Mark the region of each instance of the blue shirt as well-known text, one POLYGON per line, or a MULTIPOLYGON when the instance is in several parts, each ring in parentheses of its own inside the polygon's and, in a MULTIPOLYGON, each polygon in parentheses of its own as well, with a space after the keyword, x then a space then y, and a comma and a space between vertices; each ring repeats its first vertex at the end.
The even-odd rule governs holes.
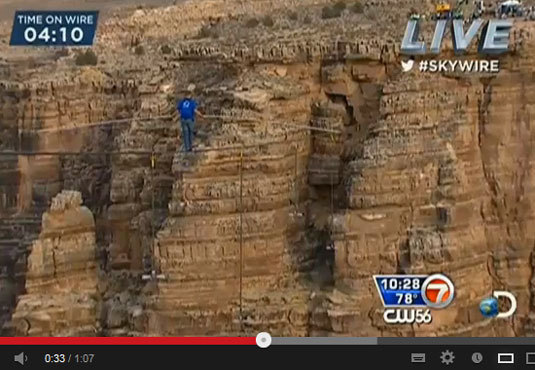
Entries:
POLYGON ((177 105, 177 109, 180 113, 181 119, 186 119, 195 120, 195 113, 197 106, 197 102, 193 99, 185 98, 181 100, 180 100, 177 105))

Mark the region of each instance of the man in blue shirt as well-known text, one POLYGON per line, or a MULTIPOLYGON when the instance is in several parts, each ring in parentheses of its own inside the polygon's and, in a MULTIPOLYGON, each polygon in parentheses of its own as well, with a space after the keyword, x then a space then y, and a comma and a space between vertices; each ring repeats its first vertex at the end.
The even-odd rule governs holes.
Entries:
POLYGON ((195 85, 190 84, 187 89, 187 96, 178 102, 176 107, 180 115, 181 126, 182 130, 182 134, 185 151, 189 152, 192 151, 193 143, 195 120, 197 114, 201 117, 203 117, 203 114, 197 110, 197 102, 192 98, 193 92, 195 89, 195 85))

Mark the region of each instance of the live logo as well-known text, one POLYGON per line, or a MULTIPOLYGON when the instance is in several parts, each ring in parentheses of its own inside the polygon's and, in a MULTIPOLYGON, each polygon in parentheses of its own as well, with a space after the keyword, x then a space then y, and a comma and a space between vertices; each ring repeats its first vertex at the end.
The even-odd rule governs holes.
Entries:
MULTIPOLYGON (((481 28, 483 27, 479 45, 479 52, 483 54, 501 54, 508 51, 509 41, 509 35, 512 24, 511 20, 502 19, 485 21, 481 19, 475 19, 470 25, 465 34, 463 27, 463 20, 459 19, 455 19, 451 21, 451 30, 453 37, 453 45, 455 54, 462 54, 466 52, 469 46, 481 28)), ((425 42, 418 41, 419 35, 419 20, 409 20, 405 32, 401 47, 402 54, 415 55, 427 53, 425 42)), ((429 49, 429 53, 436 54, 440 52, 442 43, 448 20, 442 19, 436 22, 435 29, 431 45, 429 49)))

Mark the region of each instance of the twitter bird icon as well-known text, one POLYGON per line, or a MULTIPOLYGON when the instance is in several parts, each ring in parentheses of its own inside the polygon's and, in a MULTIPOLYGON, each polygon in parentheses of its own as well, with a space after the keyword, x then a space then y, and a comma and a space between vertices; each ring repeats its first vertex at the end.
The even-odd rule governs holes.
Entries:
POLYGON ((414 59, 412 58, 406 61, 406 62, 402 60, 401 63, 401 65, 403 72, 407 72, 411 70, 413 68, 414 64, 414 59))

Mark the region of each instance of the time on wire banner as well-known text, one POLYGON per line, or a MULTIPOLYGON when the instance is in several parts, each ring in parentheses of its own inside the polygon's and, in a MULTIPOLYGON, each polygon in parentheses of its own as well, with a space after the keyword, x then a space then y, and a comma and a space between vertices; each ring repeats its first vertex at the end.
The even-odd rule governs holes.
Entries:
POLYGON ((99 11, 17 11, 14 16, 14 20, 10 43, 11 46, 91 46, 94 41, 98 19, 99 11))

